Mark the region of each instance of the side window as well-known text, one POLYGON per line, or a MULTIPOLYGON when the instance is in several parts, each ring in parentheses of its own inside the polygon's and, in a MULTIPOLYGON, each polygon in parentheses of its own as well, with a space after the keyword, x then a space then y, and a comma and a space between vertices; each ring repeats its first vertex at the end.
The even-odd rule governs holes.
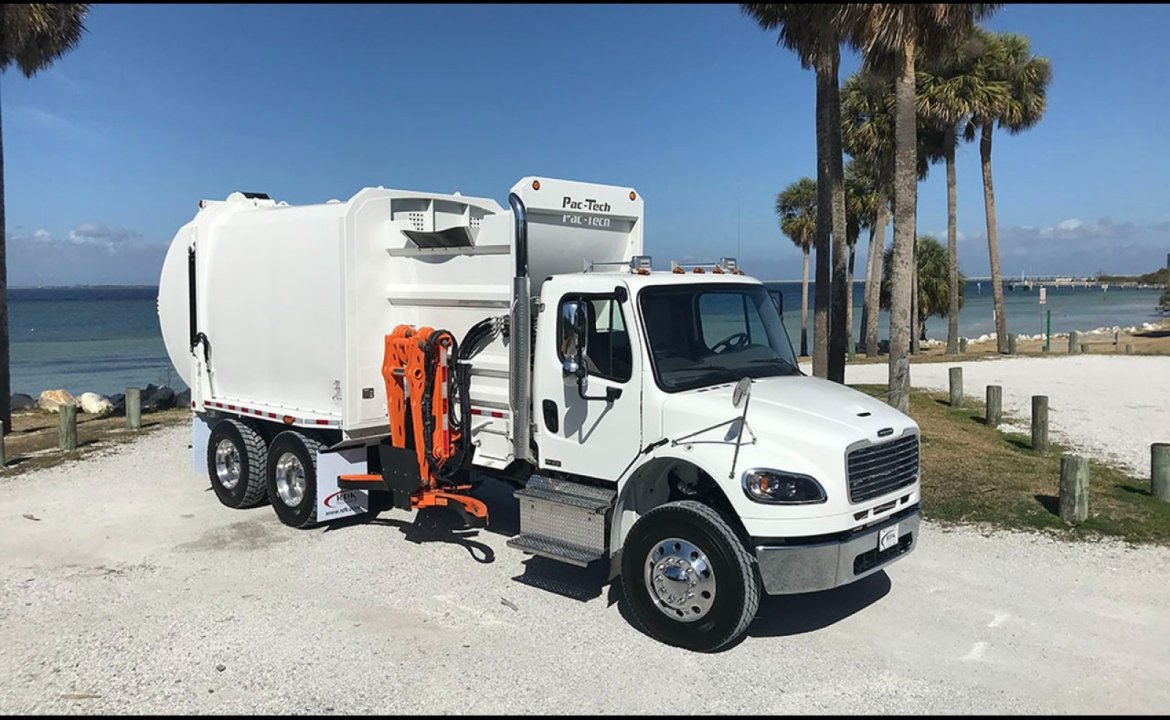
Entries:
MULTIPOLYGON (((588 317, 588 329, 586 353, 587 372, 591 375, 618 382, 626 382, 632 377, 632 354, 630 341, 621 305, 613 296, 565 296, 561 301, 561 307, 568 301, 584 301, 588 317)), ((558 308, 558 336, 561 340, 558 346, 559 359, 564 360, 564 339, 573 331, 565 325, 563 309, 558 308)))

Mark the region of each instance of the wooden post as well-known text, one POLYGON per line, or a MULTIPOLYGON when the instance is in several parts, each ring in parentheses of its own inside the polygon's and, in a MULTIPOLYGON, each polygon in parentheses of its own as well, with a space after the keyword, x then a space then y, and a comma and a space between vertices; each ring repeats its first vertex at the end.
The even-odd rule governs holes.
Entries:
POLYGON ((949 401, 951 407, 958 407, 962 406, 963 396, 962 367, 951 367, 949 370, 949 386, 950 396, 949 401))
POLYGON ((1170 503, 1170 443, 1154 443, 1151 447, 1151 494, 1157 500, 1170 503))
POLYGON ((1002 422, 1002 387, 998 385, 988 385, 986 389, 986 420, 989 427, 996 428, 1002 422))
POLYGON ((1049 450, 1048 435, 1048 396, 1032 396, 1032 416, 1031 431, 1033 452, 1045 453, 1049 450))
POLYGON ((68 451, 74 450, 78 447, 77 418, 77 406, 70 404, 66 404, 59 407, 59 443, 60 449, 68 451))
POLYGON ((1017 354, 1017 341, 1018 333, 1010 333, 1008 339, 1009 354, 1013 355, 1017 354))
POLYGON ((139 429, 141 426, 141 390, 138 388, 127 388, 125 395, 125 408, 128 427, 131 429, 139 429))
POLYGON ((1078 523, 1086 520, 1088 513, 1088 489, 1089 471, 1087 459, 1075 455, 1065 454, 1061 459, 1059 494, 1059 513, 1062 520, 1069 523, 1078 523))
POLYGON ((1127 355, 1134 355, 1134 345, 1131 343, 1127 343, 1125 347, 1125 351, 1127 355))
POLYGON ((1120 350, 1120 335, 1119 331, 1115 331, 1114 336, 1114 350, 1116 351, 1120 350))
POLYGON ((1080 343, 1080 350, 1081 354, 1088 354, 1090 351, 1090 347, 1088 343, 1080 343))
POLYGON ((1069 354, 1076 354, 1079 343, 1078 333, 1075 331, 1070 331, 1068 338, 1068 350, 1069 354))
POLYGON ((959 339, 959 350, 960 354, 965 354, 967 351, 968 339, 964 337, 959 339))

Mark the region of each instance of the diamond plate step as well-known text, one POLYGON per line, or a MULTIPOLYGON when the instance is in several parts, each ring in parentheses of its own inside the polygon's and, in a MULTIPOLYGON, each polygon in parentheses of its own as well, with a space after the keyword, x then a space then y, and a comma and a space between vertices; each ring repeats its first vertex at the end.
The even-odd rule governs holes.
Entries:
POLYGON ((541 556, 585 568, 590 562, 603 558, 604 553, 537 535, 526 535, 522 534, 509 539, 506 544, 527 553, 541 556))
POLYGON ((554 502, 595 513, 602 513, 612 506, 616 493, 613 489, 595 487, 567 481, 553 479, 538 475, 532 475, 523 489, 516 490, 513 494, 518 499, 527 498, 554 502))

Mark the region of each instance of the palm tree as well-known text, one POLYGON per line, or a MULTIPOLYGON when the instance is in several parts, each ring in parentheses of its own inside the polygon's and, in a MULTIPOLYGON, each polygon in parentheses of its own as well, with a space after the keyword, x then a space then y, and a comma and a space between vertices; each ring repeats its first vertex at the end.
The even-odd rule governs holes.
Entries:
MULTIPOLYGON (((878 190, 870 168, 863 162, 853 159, 847 164, 845 170, 846 215, 847 238, 849 250, 847 283, 849 298, 846 315, 847 337, 847 349, 851 356, 854 351, 853 326, 853 307, 854 265, 857 243, 862 229, 869 229, 868 252, 872 254, 876 229, 879 202, 884 202, 878 190)), ((872 273, 872 257, 867 256, 867 272, 872 273)), ((870 278, 867 274, 867 289, 870 278)))
POLYGON ((997 344, 999 353, 1008 353, 1008 337, 1002 290, 991 161, 993 127, 997 125, 1014 135, 1032 127, 1040 121, 1046 109, 1046 88, 1051 79, 1051 66, 1048 59, 1032 55, 1028 38, 1017 34, 1001 33, 982 35, 987 44, 981 56, 981 63, 989 81, 1004 83, 1007 91, 998 101, 976 113, 967 127, 967 138, 973 139, 977 129, 980 133, 980 149, 988 241, 996 321, 997 344))
MULTIPOLYGON (((84 20, 89 10, 90 4, 0 4, 0 74, 14 63, 27 78, 48 67, 57 59, 76 47, 85 31, 84 20)), ((0 121, 0 417, 4 435, 11 431, 11 396, 7 293, 6 235, 4 200, 2 124, 0 121)))
POLYGON ((988 79, 984 63, 978 62, 987 46, 985 34, 978 30, 926 61, 917 74, 917 101, 919 114, 928 126, 941 134, 940 149, 946 164, 948 220, 947 232, 949 261, 950 265, 948 327, 946 354, 958 354, 959 277, 957 261, 957 194, 955 164, 955 153, 961 127, 966 126, 975 115, 1000 105, 1007 96, 1006 83, 988 79))
POLYGON ((886 226, 889 219, 889 200, 892 190, 894 147, 893 119, 890 110, 893 99, 893 79, 876 72, 864 70, 847 78, 842 89, 842 133, 844 149, 853 159, 851 164, 859 175, 863 175, 875 195, 874 206, 876 213, 872 224, 867 252, 866 284, 862 316, 862 335, 866 355, 873 357, 878 354, 878 298, 879 280, 882 276, 886 226))
MULTIPOLYGON (((876 194, 876 224, 871 235, 872 246, 867 253, 867 287, 862 317, 866 355, 878 355, 878 313, 880 280, 884 271, 885 230, 890 218, 894 168, 895 140, 893 118, 894 95, 893 77, 882 69, 864 68, 847 79, 842 90, 843 139, 845 149, 859 169, 864 167, 864 173, 876 194)), ((926 180, 931 163, 943 157, 941 146, 942 133, 923 123, 920 115, 917 133, 917 180, 926 180)))
POLYGON ((818 194, 816 182, 810 178, 805 177, 791 184, 777 196, 775 208, 779 217, 780 230, 802 250, 803 256, 800 352, 803 357, 808 355, 807 331, 808 315, 809 253, 816 236, 818 206, 817 202, 818 194))
POLYGON ((916 178, 917 120, 915 106, 916 59, 920 52, 927 55, 968 32, 975 20, 991 14, 1000 4, 852 4, 845 19, 849 39, 862 51, 866 63, 872 66, 884 64, 893 56, 895 69, 895 232, 892 260, 892 297, 890 317, 889 390, 891 404, 903 412, 907 411, 910 384, 908 351, 909 345, 911 259, 916 231, 916 178))
POLYGON ((846 291, 846 245, 844 175, 840 128, 839 64, 846 5, 832 4, 740 4, 741 12, 756 21, 762 29, 769 31, 779 30, 778 43, 797 53, 804 68, 814 68, 816 75, 816 113, 818 212, 817 228, 813 370, 815 375, 844 382, 846 291), (832 279, 830 275, 830 237, 832 241, 832 279))
MULTIPOLYGON (((916 238, 916 268, 919 281, 917 287, 917 307, 914 334, 925 340, 925 323, 930 316, 945 317, 950 311, 950 265, 948 252, 938 240, 932 236, 927 235, 916 238)), ((884 310, 889 308, 891 298, 889 273, 882 277, 881 306, 884 310)), ((960 292, 959 299, 960 308, 963 303, 963 296, 960 292)), ((888 250, 886 254, 890 255, 893 250, 888 250)), ((959 278, 963 280, 961 272, 959 278)))

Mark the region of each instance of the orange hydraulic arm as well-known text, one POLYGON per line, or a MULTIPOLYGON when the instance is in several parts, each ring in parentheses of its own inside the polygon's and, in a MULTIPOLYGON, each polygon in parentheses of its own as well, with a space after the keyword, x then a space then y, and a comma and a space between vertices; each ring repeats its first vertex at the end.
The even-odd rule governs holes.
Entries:
MULTIPOLYGON (((391 445, 406 450, 406 411, 409 402, 413 446, 417 457, 421 482, 420 489, 411 495, 411 508, 441 507, 456 503, 471 516, 486 520, 487 508, 480 500, 454 492, 471 489, 469 485, 439 487, 435 471, 454 455, 459 435, 449 427, 450 399, 448 395, 449 378, 448 353, 455 340, 448 331, 400 325, 385 337, 384 355, 382 370, 386 391, 391 445), (435 355, 433 366, 428 367, 427 349, 429 344, 435 355), (427 425, 434 427, 428 444, 427 425)), ((382 477, 374 475, 346 475, 341 478, 350 481, 380 482, 382 477)))

